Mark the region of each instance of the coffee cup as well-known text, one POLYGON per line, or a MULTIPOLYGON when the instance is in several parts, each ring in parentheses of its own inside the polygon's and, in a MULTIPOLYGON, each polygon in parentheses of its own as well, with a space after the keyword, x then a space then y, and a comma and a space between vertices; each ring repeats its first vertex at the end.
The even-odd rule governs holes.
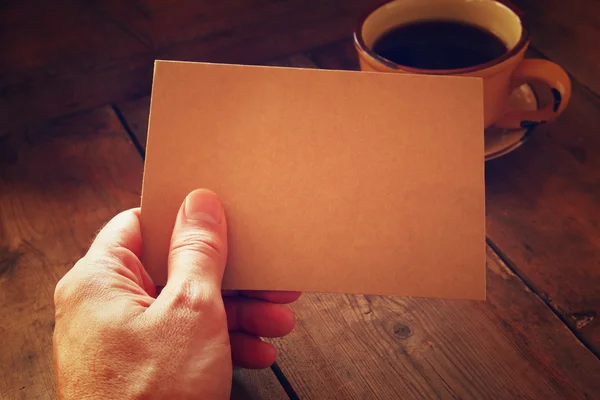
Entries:
POLYGON ((519 13, 503 3, 493 0, 391 0, 370 10, 361 17, 354 31, 354 43, 359 56, 361 70, 370 71, 478 77, 483 80, 484 112, 485 127, 512 128, 528 128, 554 119, 563 112, 569 101, 571 93, 571 82, 565 71, 555 63, 541 59, 524 59, 529 43, 529 30, 519 13), (512 109, 509 105, 509 99, 512 92, 525 83, 540 83, 548 87, 552 94, 553 103, 536 110, 524 110, 512 109))

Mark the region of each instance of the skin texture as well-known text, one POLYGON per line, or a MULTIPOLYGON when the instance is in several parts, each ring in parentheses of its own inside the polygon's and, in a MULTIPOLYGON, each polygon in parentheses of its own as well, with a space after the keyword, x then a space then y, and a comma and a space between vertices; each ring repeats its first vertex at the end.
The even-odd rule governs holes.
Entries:
POLYGON ((200 189, 190 193, 182 205, 173 230, 168 266, 168 280, 166 286, 158 291, 140 261, 141 243, 139 208, 125 211, 113 218, 99 233, 87 253, 59 282, 55 291, 56 324, 54 335, 54 354, 58 398, 65 399, 108 398, 113 399, 161 398, 184 399, 190 398, 213 399, 229 399, 233 367, 266 368, 275 361, 276 353, 274 346, 262 341, 259 337, 281 337, 292 331, 295 321, 293 313, 282 305, 296 300, 301 294, 294 292, 254 292, 220 291, 227 252, 225 215, 219 198, 209 190, 200 189))

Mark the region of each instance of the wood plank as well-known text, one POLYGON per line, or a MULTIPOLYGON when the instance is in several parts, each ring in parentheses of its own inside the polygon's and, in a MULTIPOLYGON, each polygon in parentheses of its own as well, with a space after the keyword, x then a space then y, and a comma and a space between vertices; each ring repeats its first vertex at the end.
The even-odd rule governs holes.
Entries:
POLYGON ((0 25, 4 37, 11 37, 14 32, 23 32, 21 46, 29 51, 2 52, 0 60, 2 66, 5 57, 12 57, 4 74, 0 74, 0 133, 12 130, 24 124, 32 125, 61 115, 147 95, 150 91, 153 63, 154 59, 173 59, 241 63, 256 63, 306 50, 321 44, 337 40, 351 33, 354 23, 364 8, 370 4, 369 0, 340 1, 328 0, 309 3, 300 0, 274 1, 257 0, 249 1, 229 0, 221 2, 183 0, 168 2, 146 0, 138 2, 90 2, 67 13, 62 7, 69 7, 67 2, 51 15, 66 16, 75 22, 67 40, 62 30, 48 35, 45 41, 54 52, 46 52, 44 46, 37 47, 29 42, 39 42, 39 34, 28 33, 30 24, 23 22, 27 7, 31 7, 31 1, 11 4, 7 13, 0 13, 0 25), (118 50, 90 41, 87 37, 100 37, 111 26, 107 42, 114 43, 118 50), (86 30, 77 29, 91 12, 99 22, 86 26, 86 30), (69 52, 69 46, 79 49, 89 44, 79 60, 77 51, 69 52), (121 43, 119 28, 124 36, 121 43), (116 25, 118 33, 111 33, 116 25))
POLYGON ((492 250, 488 248, 488 298, 486 302, 307 293, 292 307, 297 316, 297 326, 290 336, 274 341, 279 351, 278 363, 301 399, 308 399, 421 399, 425 398, 520 399, 598 399, 600 392, 600 361, 584 347, 536 295, 528 290, 519 278, 512 274, 492 250))
MULTIPOLYGON (((2 341, 0 348, 0 399, 55 399, 55 389, 52 360, 52 334, 54 326, 53 292, 56 282, 85 252, 97 230, 116 213, 139 204, 142 172, 142 161, 111 107, 104 107, 90 112, 52 122, 42 130, 11 135, 0 139, 0 305, 0 334, 2 341)), ((235 398, 287 398, 271 370, 257 372, 236 371, 234 387, 235 398)))
POLYGON ((596 0, 582 0, 567 2, 560 0, 510 0, 523 11, 525 17, 531 28, 531 37, 533 45, 546 56, 561 65, 583 85, 600 94, 600 54, 598 50, 600 38, 600 3, 596 0))
POLYGON ((142 149, 146 149, 148 126, 151 96, 143 96, 145 97, 138 98, 128 101, 120 102, 115 105, 118 111, 123 117, 128 128, 134 136, 142 149))
MULTIPOLYGON (((600 285, 600 194, 600 137, 597 133, 600 125, 600 97, 575 81, 571 104, 558 120, 540 127, 526 144, 510 155, 486 164, 486 198, 487 236, 506 256, 516 270, 598 355, 600 351, 600 293, 597 289, 600 285)), ((310 54, 320 67, 358 69, 350 39, 343 41, 314 50, 310 54)), ((533 48, 529 55, 541 57, 533 48)))

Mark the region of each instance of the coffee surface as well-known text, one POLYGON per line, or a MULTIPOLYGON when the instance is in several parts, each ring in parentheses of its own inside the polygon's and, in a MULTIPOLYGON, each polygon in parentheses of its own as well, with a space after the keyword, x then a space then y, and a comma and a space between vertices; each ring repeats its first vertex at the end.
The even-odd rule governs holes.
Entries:
POLYGON ((373 47, 373 51, 392 62, 405 66, 423 69, 442 70, 464 68, 486 63, 508 52, 505 43, 493 34, 481 28, 461 22, 449 21, 420 21, 393 28, 376 41, 373 47))

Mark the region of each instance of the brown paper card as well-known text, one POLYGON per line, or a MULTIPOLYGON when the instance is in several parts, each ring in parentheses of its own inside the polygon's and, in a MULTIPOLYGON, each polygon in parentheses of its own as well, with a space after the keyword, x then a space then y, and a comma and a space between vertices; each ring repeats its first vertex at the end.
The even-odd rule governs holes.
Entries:
POLYGON ((293 290, 479 299, 485 299, 484 164, 482 87, 480 79, 376 73, 157 61, 155 66, 142 201, 143 262, 157 285, 167 282, 167 257, 173 224, 179 208, 187 193, 196 188, 208 188, 216 192, 224 203, 228 226, 229 253, 223 286, 229 289, 293 290))

